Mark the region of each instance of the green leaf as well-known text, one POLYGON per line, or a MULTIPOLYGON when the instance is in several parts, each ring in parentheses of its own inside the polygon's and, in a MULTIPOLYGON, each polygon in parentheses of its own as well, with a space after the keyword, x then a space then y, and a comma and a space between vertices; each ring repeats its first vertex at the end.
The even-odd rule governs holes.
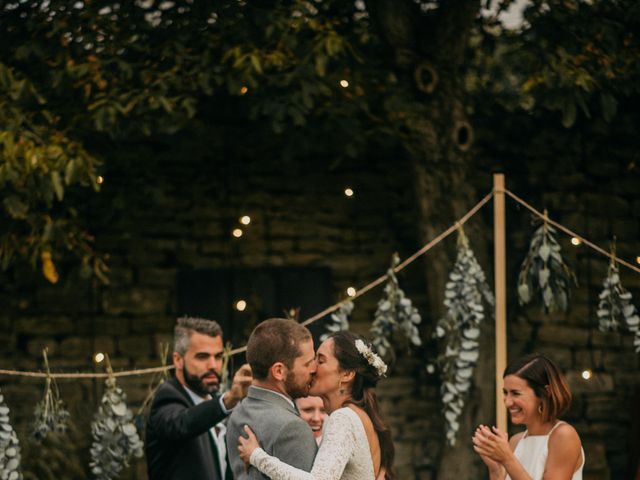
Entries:
POLYGON ((57 199, 62 202, 64 195, 64 187, 63 187, 60 175, 58 171, 51 171, 51 179, 57 199))
POLYGON ((12 195, 4 199, 3 203, 6 210, 12 218, 17 219, 26 219, 29 208, 28 205, 23 202, 15 195, 12 195))
POLYGON ((323 77, 325 76, 326 72, 326 68, 328 59, 325 55, 321 54, 318 54, 315 58, 315 70, 318 76, 323 77))

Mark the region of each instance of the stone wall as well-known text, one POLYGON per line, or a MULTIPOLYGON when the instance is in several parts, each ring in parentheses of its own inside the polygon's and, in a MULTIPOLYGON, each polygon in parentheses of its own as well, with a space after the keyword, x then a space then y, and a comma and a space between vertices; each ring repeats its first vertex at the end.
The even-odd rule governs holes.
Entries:
MULTIPOLYGON (((53 287, 27 268, 15 268, 4 276, 0 293, 1 368, 42 369, 40 352, 46 345, 53 370, 103 371, 91 361, 94 352, 108 352, 116 369, 139 368, 158 365, 158 344, 169 339, 176 314, 176 275, 179 270, 287 266, 326 267, 331 270, 333 298, 339 300, 348 286, 362 286, 384 273, 395 250, 404 258, 419 248, 416 209, 403 161, 371 158, 357 163, 333 165, 326 158, 278 165, 246 157, 227 162, 224 145, 201 143, 203 132, 196 132, 182 144, 109 145, 112 162, 99 200, 90 206, 99 249, 109 252, 110 286, 92 284, 78 278, 73 269, 59 264, 63 280, 53 287), (230 235, 244 214, 253 219, 240 239, 230 235), (342 191, 349 185, 356 193, 348 199, 342 191)), ((576 399, 568 418, 579 430, 587 451, 587 478, 625 478, 629 460, 631 401, 640 384, 637 359, 628 333, 597 333, 594 310, 607 262, 587 252, 584 246, 572 248, 566 237, 561 241, 569 262, 575 266, 581 286, 576 291, 568 314, 541 315, 539 306, 521 310, 511 294, 509 306, 509 358, 534 350, 545 352, 566 370, 576 399), (579 375, 584 368, 594 369, 594 379, 586 383, 579 375)), ((604 246, 613 232, 618 235, 618 251, 622 257, 635 259, 638 249, 640 197, 624 165, 612 167, 605 178, 569 158, 569 165, 549 160, 507 168, 507 186, 539 206, 546 205, 552 216, 604 246), (553 185, 547 182, 550 171, 555 173, 553 185)), ((399 479, 436 479, 438 458, 443 438, 437 377, 426 374, 424 366, 436 346, 429 340, 434 321, 442 312, 440 305, 427 309, 422 267, 429 256, 406 269, 399 281, 423 313, 426 347, 411 355, 401 350, 392 375, 380 384, 380 404, 394 431, 399 479)), ((86 466, 89 423, 103 389, 100 381, 60 381, 60 389, 77 422, 73 434, 79 463, 86 466)), ((42 381, 2 376, 0 385, 27 452, 37 451, 26 440, 31 411, 41 394, 42 381)), ((509 203, 509 287, 513 286, 532 231, 527 213, 509 203)), ((380 294, 379 289, 357 301, 353 329, 365 333, 380 294)), ((135 410, 145 399, 150 378, 131 377, 120 380, 135 410)), ((623 282, 640 300, 640 276, 623 272, 623 282)), ((482 195, 492 187, 486 171, 477 174, 477 188, 482 195)), ((144 462, 136 462, 124 477, 145 479, 144 462)), ((491 225, 490 209, 484 209, 477 220, 491 225)), ((492 258, 491 252, 477 252, 479 259, 492 258)), ((24 460, 35 471, 33 457, 24 460)), ((483 265, 490 279, 492 265, 483 265)), ((317 312, 302 312, 303 319, 317 312)), ((276 150, 264 156, 277 157, 276 150)))

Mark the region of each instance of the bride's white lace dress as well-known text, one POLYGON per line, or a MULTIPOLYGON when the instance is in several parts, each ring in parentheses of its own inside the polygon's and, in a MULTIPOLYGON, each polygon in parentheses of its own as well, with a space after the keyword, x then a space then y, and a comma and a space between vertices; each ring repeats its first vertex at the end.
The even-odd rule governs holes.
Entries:
POLYGON ((367 436, 363 425, 357 413, 350 408, 344 407, 333 412, 329 417, 323 430, 323 438, 314 462, 311 472, 305 472, 282 462, 277 458, 269 455, 260 448, 255 449, 250 458, 250 463, 267 476, 274 480, 374 480, 374 470, 367 436))

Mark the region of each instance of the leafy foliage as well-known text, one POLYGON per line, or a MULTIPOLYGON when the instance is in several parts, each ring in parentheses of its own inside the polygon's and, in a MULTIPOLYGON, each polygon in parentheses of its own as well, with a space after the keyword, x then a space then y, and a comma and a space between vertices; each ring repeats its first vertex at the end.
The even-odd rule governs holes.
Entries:
POLYGON ((600 331, 616 331, 623 319, 630 331, 635 333, 634 345, 637 352, 640 352, 640 317, 637 309, 632 302, 632 294, 624 288, 621 283, 617 264, 612 260, 609 266, 607 275, 603 283, 603 289, 599 296, 599 301, 597 313, 600 331))
POLYGON ((529 251, 522 264, 518 282, 518 295, 520 304, 525 305, 529 303, 537 292, 541 293, 544 311, 548 313, 558 309, 566 311, 568 307, 568 301, 570 297, 570 285, 577 282, 574 274, 564 262, 560 254, 561 248, 555 237, 557 231, 544 220, 542 224, 536 231, 531 241, 529 251))
POLYGON ((387 272, 387 283, 385 284, 383 296, 378 303, 371 328, 372 342, 377 352, 382 356, 392 353, 392 348, 389 339, 397 332, 402 334, 410 344, 417 346, 422 344, 417 326, 422 320, 417 308, 413 306, 411 301, 400 287, 394 269, 399 263, 399 255, 393 254, 391 267, 387 272))
POLYGON ((331 333, 349 330, 349 317, 353 311, 354 305, 352 301, 346 301, 340 305, 337 311, 331 314, 331 319, 332 323, 330 323, 326 326, 327 332, 320 337, 320 341, 324 341, 331 333))
POLYGON ((98 480, 112 480, 118 477, 124 466, 128 466, 131 457, 139 458, 143 457, 143 445, 133 421, 133 414, 126 404, 126 395, 116 384, 115 377, 110 377, 105 382, 106 388, 99 407, 92 424, 93 443, 91 449, 91 471, 98 480))
POLYGON ((0 478, 10 480, 21 480, 23 477, 20 468, 21 457, 20 452, 20 446, 18 438, 9 420, 9 409, 4 402, 4 398, 0 390, 0 478))
POLYGON ((486 281, 486 277, 471 248, 464 232, 459 230, 457 258, 446 285, 444 304, 447 309, 445 316, 438 321, 435 332, 435 338, 444 339, 445 349, 438 357, 437 362, 442 374, 441 394, 446 426, 446 437, 449 444, 454 446, 460 425, 458 419, 461 414, 471 387, 471 380, 475 366, 479 357, 479 347, 480 325, 485 317, 485 303, 492 306, 495 304, 495 299, 486 281))

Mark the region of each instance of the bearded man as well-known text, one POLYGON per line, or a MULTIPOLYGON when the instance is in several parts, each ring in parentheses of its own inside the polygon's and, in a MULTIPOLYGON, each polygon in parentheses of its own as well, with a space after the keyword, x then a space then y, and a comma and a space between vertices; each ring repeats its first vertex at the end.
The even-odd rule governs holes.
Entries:
POLYGON ((244 364, 234 376, 231 389, 223 395, 218 394, 222 372, 223 350, 222 330, 217 322, 199 318, 184 317, 178 319, 174 331, 174 349, 172 357, 176 375, 160 385, 152 403, 146 429, 146 455, 149 480, 229 480, 233 478, 229 466, 224 437, 224 425, 220 423, 246 394, 252 379, 250 366, 244 364))
POLYGON ((235 480, 264 480, 268 478, 254 468, 246 468, 238 452, 239 435, 244 434, 243 426, 248 425, 260 439, 261 445, 266 452, 295 467, 310 472, 317 448, 311 429, 301 417, 293 402, 297 398, 306 397, 317 367, 312 336, 308 329, 292 320, 280 319, 269 319, 259 324, 252 333, 247 344, 247 360, 253 372, 253 382, 246 397, 231 415, 228 422, 227 449, 235 480))

